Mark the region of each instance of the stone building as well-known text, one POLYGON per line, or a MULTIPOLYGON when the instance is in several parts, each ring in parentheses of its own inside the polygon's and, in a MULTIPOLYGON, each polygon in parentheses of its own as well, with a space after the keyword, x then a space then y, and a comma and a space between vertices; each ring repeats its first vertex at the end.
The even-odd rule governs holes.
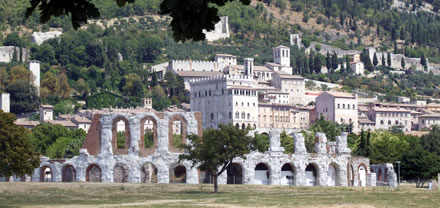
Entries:
POLYGON ((268 128, 272 129, 272 128, 285 130, 290 129, 300 129, 299 120, 299 113, 293 105, 282 104, 272 103, 258 103, 258 128, 268 128))
MULTIPOLYGON (((179 161, 178 157, 183 152, 174 146, 175 140, 179 139, 184 143, 190 142, 185 137, 190 134, 202 135, 201 113, 147 112, 134 114, 130 113, 109 112, 109 113, 94 115, 91 127, 79 155, 71 159, 53 160, 42 156, 40 166, 35 169, 32 177, 15 178, 6 180, 45 182, 115 182, 122 183, 126 182, 135 183, 179 183, 196 184, 210 182, 209 175, 204 170, 200 170, 187 161, 179 161), (115 124, 121 120, 128 124, 125 136, 125 144, 122 148, 117 141, 115 124), (153 138, 144 136, 143 122, 150 120, 154 123, 153 138), (177 120, 182 121, 182 137, 175 138, 172 133, 172 123, 177 120), (154 145, 145 148, 144 144, 146 139, 151 139, 154 145)), ((303 136, 299 134, 294 134, 294 153, 290 155, 284 154, 284 148, 280 146, 280 131, 275 130, 269 132, 270 142, 269 150, 264 153, 258 152, 252 152, 246 156, 246 159, 234 159, 228 170, 218 177, 219 184, 260 184, 310 186, 376 186, 376 174, 371 172, 368 158, 350 156, 351 151, 347 146, 347 134, 343 133, 336 138, 336 142, 328 143, 324 134, 317 133, 315 143, 316 153, 307 153, 303 136), (292 176, 291 181, 285 176, 292 176)))
MULTIPOLYGON (((17 59, 16 60, 18 61, 20 57, 20 47, 12 46, 0 46, 0 64, 1 62, 6 63, 8 63, 12 61, 13 61, 14 56, 14 52, 15 54, 17 59)), ((25 62, 28 60, 29 56, 29 50, 25 48, 22 48, 22 57, 21 55, 22 60, 20 61, 25 62)))
POLYGON ((229 38, 230 36, 229 26, 228 23, 228 16, 222 16, 224 17, 220 17, 220 21, 214 25, 214 30, 210 31, 203 30, 204 35, 205 33, 206 39, 206 40, 211 42, 212 41, 229 38))
POLYGON ((32 35, 32 42, 37 43, 35 44, 40 45, 44 42, 51 39, 56 38, 62 35, 63 33, 60 31, 50 31, 48 32, 33 32, 32 35))
POLYGON ((411 111, 406 109, 398 108, 396 108, 373 107, 369 109, 369 119, 375 122, 375 129, 378 130, 390 130, 394 126, 401 126, 403 131, 411 131, 412 123, 411 111))
POLYGON ((418 125, 419 129, 429 129, 433 127, 431 126, 438 125, 440 126, 440 113, 434 113, 432 114, 428 114, 420 115, 418 118, 418 125))
POLYGON ((349 93, 337 92, 324 92, 316 98, 316 111, 318 119, 322 115, 327 120, 333 121, 340 124, 352 124, 353 132, 359 132, 358 123, 358 105, 357 96, 349 93))
MULTIPOLYGON (((190 101, 191 105, 191 111, 200 111, 202 114, 203 128, 215 128, 220 124, 226 124, 231 123, 242 128, 250 127, 256 129, 258 122, 258 98, 255 80, 246 75, 223 75, 223 76, 203 78, 201 79, 192 80, 190 84, 192 90, 191 91, 190 101)), ((249 67, 247 70, 251 70, 249 67)))
POLYGON ((0 93, 0 110, 1 110, 6 113, 9 113, 10 111, 10 94, 8 93, 0 93))
POLYGON ((39 94, 40 96, 40 62, 36 60, 31 60, 33 61, 30 61, 29 69, 31 73, 32 78, 29 80, 32 80, 32 82, 31 84, 36 88, 38 96, 39 94))

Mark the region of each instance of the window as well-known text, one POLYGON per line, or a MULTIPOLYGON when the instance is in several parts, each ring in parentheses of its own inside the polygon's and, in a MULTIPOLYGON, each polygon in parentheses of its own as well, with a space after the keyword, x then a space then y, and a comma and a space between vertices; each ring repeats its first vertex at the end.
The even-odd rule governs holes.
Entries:
POLYGON ((238 106, 238 102, 236 102, 236 106, 238 106))
POLYGON ((391 125, 391 120, 389 120, 388 123, 388 125, 391 125))
POLYGON ((255 107, 255 103, 253 103, 254 108, 255 107))
POLYGON ((229 112, 229 119, 232 119, 232 112, 229 112))
POLYGON ((250 105, 248 101, 247 105, 249 108, 250 105))
POLYGON ((355 107, 355 104, 353 104, 353 109, 357 109, 355 107))
POLYGON ((250 118, 250 114, 248 112, 247 117, 248 121, 250 118))
POLYGON ((398 121, 396 119, 395 124, 398 125, 398 121))
POLYGON ((350 109, 350 105, 348 103, 347 108, 350 109))
POLYGON ((245 119, 246 114, 244 113, 246 112, 242 112, 242 119, 245 119))
POLYGON ((384 123, 383 119, 382 121, 381 119, 380 124, 383 125, 384 123))
POLYGON ((235 118, 238 119, 239 119, 239 114, 238 110, 235 114, 235 118))
POLYGON ((211 120, 214 120, 214 114, 212 112, 210 115, 211 120))
POLYGON ((340 104, 337 104, 337 108, 340 109, 340 104))
POLYGON ((242 101, 241 105, 244 106, 244 103, 242 101))
POLYGON ((343 103, 342 108, 345 109, 345 104, 344 105, 343 103))

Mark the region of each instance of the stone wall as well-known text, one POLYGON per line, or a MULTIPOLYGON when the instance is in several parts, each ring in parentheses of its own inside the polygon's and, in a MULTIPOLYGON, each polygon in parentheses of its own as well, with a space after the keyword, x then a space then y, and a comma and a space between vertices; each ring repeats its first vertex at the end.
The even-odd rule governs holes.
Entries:
MULTIPOLYGON (((180 118, 185 120, 187 132, 201 135, 201 113, 183 113, 167 112, 163 113, 143 112, 134 114, 124 113, 112 113, 96 115, 93 119, 92 125, 83 147, 80 151, 80 155, 71 159, 61 160, 50 160, 46 157, 42 157, 40 167, 36 168, 32 177, 32 181, 66 182, 81 182, 90 181, 94 182, 167 183, 178 183, 197 184, 202 182, 201 176, 207 176, 187 161, 179 162, 178 156, 182 153, 175 152, 170 148, 169 125, 173 120, 180 118), (112 139, 112 123, 121 118, 128 121, 130 131, 127 152, 122 154, 115 154, 112 139), (157 129, 154 151, 145 155, 141 154, 143 147, 140 143, 142 122, 147 117, 156 121, 157 129)), ((284 148, 280 146, 280 131, 276 130, 269 131, 270 139, 270 149, 264 153, 258 152, 252 152, 246 156, 245 160, 240 158, 234 159, 233 163, 230 168, 221 175, 218 180, 220 184, 229 184, 233 183, 285 185, 291 184, 301 186, 310 185, 329 186, 368 185, 375 185, 370 181, 376 177, 367 170, 363 176, 347 167, 369 166, 369 158, 353 158, 347 145, 347 133, 337 137, 334 152, 328 153, 327 142, 324 134, 320 133, 316 135, 316 141, 317 153, 307 153, 303 134, 294 134, 294 153, 290 155, 284 153, 284 148), (361 184, 357 180, 361 177, 368 182, 361 184), (349 176, 355 179, 355 183, 351 182, 349 176), (310 174, 309 168, 313 169, 313 174, 310 174), (285 177, 290 175, 292 179, 285 177)))

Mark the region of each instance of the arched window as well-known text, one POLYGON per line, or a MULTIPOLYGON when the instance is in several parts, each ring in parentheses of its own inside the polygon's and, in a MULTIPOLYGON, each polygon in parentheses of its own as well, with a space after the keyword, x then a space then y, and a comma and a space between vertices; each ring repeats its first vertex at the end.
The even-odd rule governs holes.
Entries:
POLYGON ((139 144, 139 154, 142 156, 147 156, 152 153, 156 150, 154 150, 157 145, 157 123, 153 116, 146 116, 141 120, 140 125, 140 136, 141 136, 139 144))
POLYGON ((250 118, 250 114, 248 112, 247 117, 248 121, 250 118))
POLYGON ((99 166, 95 164, 90 164, 92 165, 89 165, 86 171, 86 181, 89 182, 101 182, 101 170, 99 166))
POLYGON ((62 182, 75 182, 76 180, 76 172, 75 168, 71 165, 65 165, 62 170, 62 182))
POLYGON ((355 104, 353 104, 353 109, 357 109, 355 107, 355 104))
POLYGON ((142 167, 141 178, 141 182, 144 183, 157 183, 157 173, 158 173, 157 169, 153 164, 148 162, 149 163, 145 163, 142 167))
POLYGON ((266 164, 262 163, 260 163, 256 165, 255 170, 255 183, 258 184, 269 184, 269 174, 270 176, 269 170, 266 164))
POLYGON ((186 169, 183 165, 179 165, 172 169, 171 168, 170 173, 169 182, 172 183, 186 183, 186 169))
POLYGON ((340 109, 340 104, 337 104, 337 108, 340 109))
POLYGON ((211 112, 210 117, 211 121, 214 120, 214 114, 212 113, 211 112))
POLYGON ((344 105, 343 103, 342 108, 345 109, 345 104, 344 105))
POLYGON ((112 125, 112 145, 113 153, 116 154, 128 154, 128 149, 130 146, 130 132, 129 123, 127 119, 122 117, 117 117, 119 118, 114 119, 112 125))
POLYGON ((122 164, 116 164, 113 171, 113 181, 116 183, 126 183, 128 178, 128 167, 126 165, 122 164))
POLYGON ((232 119, 232 112, 229 112, 229 119, 232 119))
POLYGON ((245 116, 246 116, 245 112, 242 112, 241 114, 241 118, 243 119, 247 119, 246 118, 245 116))
POLYGON ((235 114, 235 118, 238 119, 239 119, 239 114, 238 110, 235 114))

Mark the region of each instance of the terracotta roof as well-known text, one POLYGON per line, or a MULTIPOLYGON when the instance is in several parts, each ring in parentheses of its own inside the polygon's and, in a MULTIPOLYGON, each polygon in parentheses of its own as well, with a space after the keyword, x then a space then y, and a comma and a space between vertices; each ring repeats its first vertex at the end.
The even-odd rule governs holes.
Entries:
POLYGON ((342 92, 328 91, 330 92, 325 92, 335 97, 340 98, 355 98, 355 96, 353 94, 349 93, 342 92))
POLYGON ((279 71, 275 72, 275 73, 279 74, 280 78, 287 79, 299 79, 304 80, 304 78, 300 76, 294 75, 289 74, 283 71, 279 71))
POLYGON ((428 114, 420 115, 419 118, 440 118, 440 113, 436 113, 432 114, 428 114))
POLYGON ((93 122, 91 120, 87 118, 82 116, 76 115, 76 116, 72 118, 72 121, 75 123, 89 123, 93 122))
POLYGON ((176 72, 179 76, 184 77, 206 77, 213 76, 222 75, 225 73, 213 71, 204 71, 206 72, 200 71, 178 71, 176 72))
POLYGON ((377 112, 405 112, 410 113, 411 111, 406 109, 400 108, 388 108, 380 107, 376 107, 372 109, 377 112))
POLYGON ((50 121, 46 121, 44 122, 56 125, 58 124, 64 126, 64 127, 73 128, 74 128, 79 126, 71 121, 67 121, 53 120, 48 120, 50 121))
POLYGON ((51 105, 41 105, 42 108, 48 108, 53 109, 53 106, 51 105))
MULTIPOLYGON (((265 66, 254 66, 254 71, 261 71, 268 72, 272 72, 274 71, 269 68, 265 66)), ((235 65, 230 67, 238 70, 244 70, 244 65, 235 65)))
POLYGON ((217 56, 224 56, 233 57, 237 57, 237 56, 229 54, 214 54, 217 56))
POLYGON ((21 120, 16 120, 14 123, 19 126, 28 126, 35 127, 41 123, 38 121, 21 120))

